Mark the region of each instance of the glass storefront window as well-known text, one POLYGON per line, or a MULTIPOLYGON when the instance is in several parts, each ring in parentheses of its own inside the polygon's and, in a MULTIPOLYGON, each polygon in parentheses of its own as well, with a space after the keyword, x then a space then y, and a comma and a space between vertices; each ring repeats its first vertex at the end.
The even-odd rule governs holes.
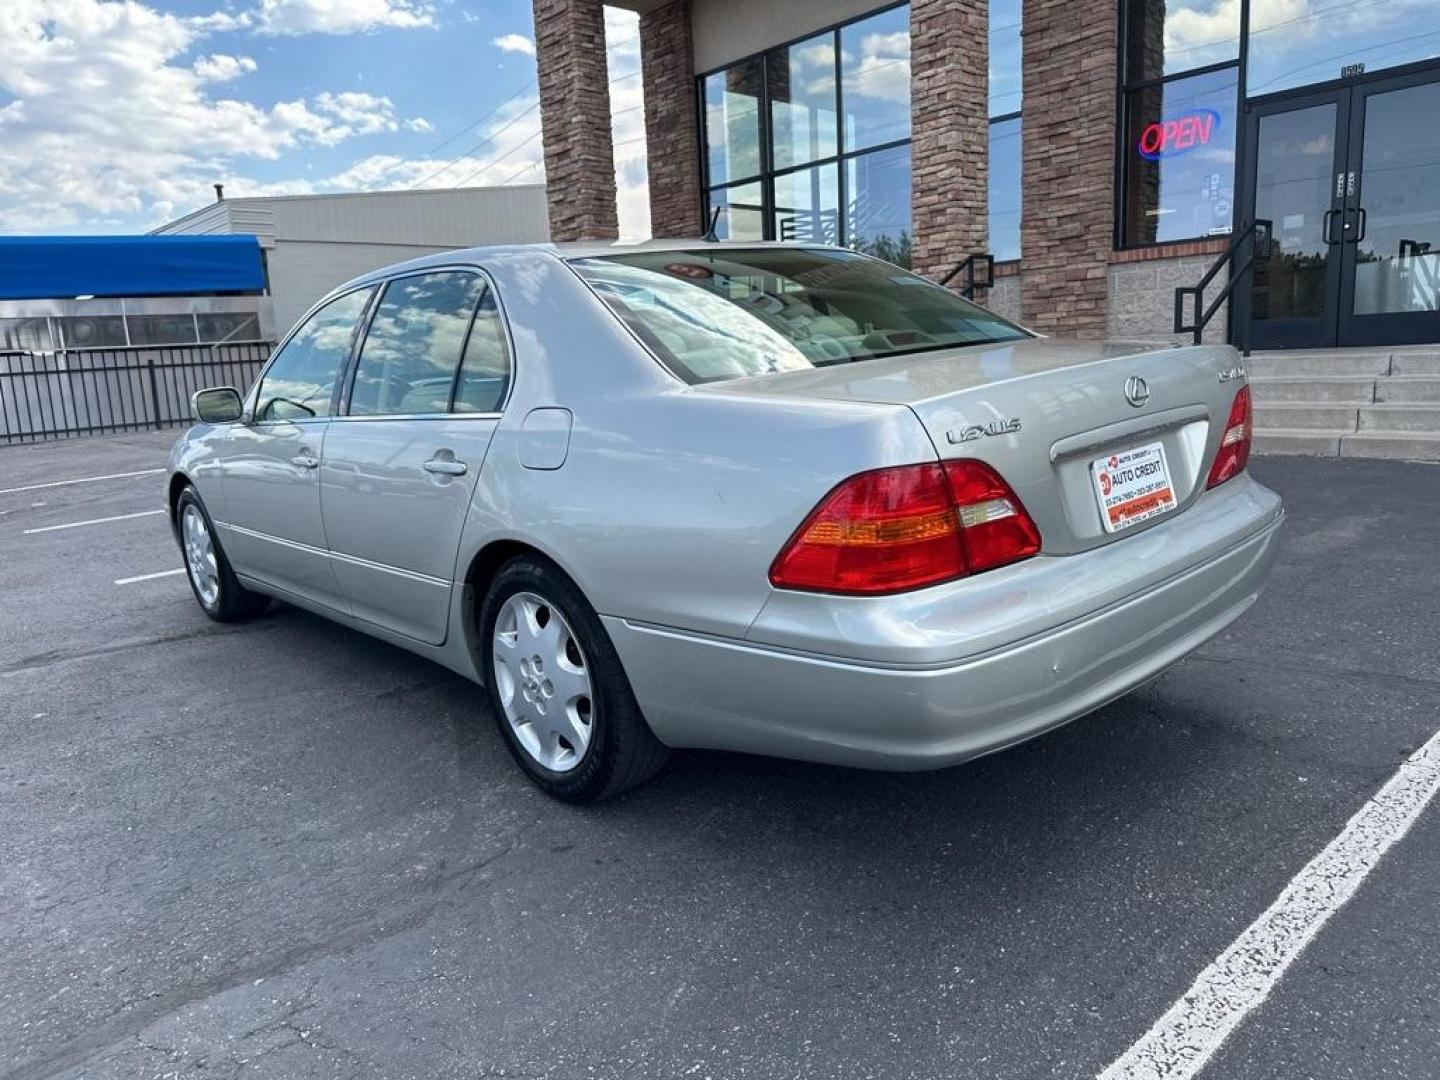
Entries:
POLYGON ((774 178, 774 238, 783 241, 802 241, 831 244, 839 244, 839 202, 837 168, 833 163, 778 175, 774 178))
POLYGON ((1237 70, 1228 68, 1129 91, 1126 95, 1125 141, 1122 147, 1124 166, 1124 240, 1129 245, 1141 245, 1230 234, 1233 219, 1235 154, 1237 122, 1237 70))
POLYGON ((756 57, 706 77, 704 87, 709 178, 710 184, 721 184, 758 175, 761 170, 760 103, 763 81, 762 58, 756 57))
POLYGON ((49 351, 53 346, 47 320, 42 317, 26 317, 0 319, 0 351, 32 351, 36 352, 49 351))
POLYGON ((773 168, 781 169, 835 156, 837 152, 837 116, 834 36, 833 31, 771 52, 767 58, 767 73, 770 108, 773 168))
POLYGON ((1020 258, 1021 170, 1021 118, 1015 117, 1007 120, 991 122, 989 133, 988 247, 996 262, 1020 258))
POLYGON ((63 340, 64 347, 69 349, 88 348, 121 347, 128 344, 124 316, 66 316, 55 320, 63 340))
POLYGON ((842 27, 840 31, 842 99, 845 116, 844 144, 847 152, 910 138, 910 46, 909 5, 893 9, 842 27))
POLYGON ((991 0, 989 7, 989 63, 988 67, 989 101, 988 116, 995 117, 1021 111, 1022 95, 1021 75, 1022 53, 1021 27, 1022 23, 1022 0, 991 0))
POLYGON ((1373 71, 1440 56, 1440 25, 1434 0, 1396 0, 1324 3, 1314 0, 1293 5, 1253 2, 1251 8, 1246 92, 1250 96, 1270 94, 1301 85, 1340 78, 1342 68, 1358 63, 1373 71))
POLYGON ((188 313, 158 315, 129 315, 127 319, 131 345, 156 345, 193 344, 197 341, 195 319, 188 313))
POLYGON ((847 179, 846 233, 849 247, 908 268, 911 260, 911 151, 908 145, 874 152, 851 158, 846 163, 847 179))
POLYGON ((253 313, 215 313, 198 315, 200 337, 201 343, 217 343, 261 340, 258 316, 253 313))
POLYGON ((710 212, 719 211, 715 227, 715 234, 718 239, 749 240, 760 240, 764 238, 764 210, 760 183, 756 182, 710 191, 709 196, 710 212))
MULTIPOLYGON (((1239 0, 1129 0, 1126 16, 1126 78, 1131 84, 1237 59, 1239 55, 1241 5, 1239 0)), ((1252 25, 1255 13, 1268 6, 1258 2, 1252 5, 1252 25)), ((1277 10, 1294 10, 1290 4, 1270 5, 1277 10)))

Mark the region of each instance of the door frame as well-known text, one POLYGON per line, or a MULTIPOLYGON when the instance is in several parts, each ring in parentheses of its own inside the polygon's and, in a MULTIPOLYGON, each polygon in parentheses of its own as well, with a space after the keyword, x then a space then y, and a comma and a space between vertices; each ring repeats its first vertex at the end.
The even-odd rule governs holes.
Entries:
MULTIPOLYGON (((1350 94, 1348 86, 1323 89, 1306 88, 1248 104, 1246 109, 1243 154, 1245 176, 1241 188, 1241 220, 1248 223, 1255 219, 1257 199, 1260 121, 1267 117, 1328 105, 1335 105, 1334 148, 1331 165, 1330 206, 1319 227, 1333 234, 1335 221, 1344 204, 1343 189, 1337 199, 1334 176, 1343 173, 1348 154, 1347 137, 1350 115, 1350 94)), ((1234 293, 1234 322, 1248 348, 1326 348, 1337 344, 1338 312, 1342 292, 1340 242, 1328 242, 1324 313, 1304 318, 1253 320, 1254 268, 1248 271, 1234 293)), ((1281 223, 1275 221, 1274 227, 1277 232, 1281 223)))
POLYGON ((1237 166, 1241 178, 1238 187, 1239 229, 1255 219, 1259 122, 1263 117, 1334 102, 1336 106, 1336 156, 1331 171, 1347 181, 1339 196, 1332 185, 1330 209, 1337 215, 1327 221, 1342 239, 1329 245, 1333 253, 1327 268, 1327 315, 1314 319, 1258 322, 1252 320, 1253 270, 1249 270, 1233 292, 1230 316, 1230 339, 1245 342, 1245 348, 1314 348, 1417 343, 1440 340, 1440 312, 1353 315, 1353 304, 1357 243, 1347 236, 1360 236, 1361 216, 1355 212, 1363 207, 1364 100, 1370 96, 1440 81, 1440 59, 1430 59, 1379 71, 1294 88, 1246 100, 1237 166), (1352 172, 1357 180, 1352 192, 1347 185, 1352 172))
POLYGON ((1355 191, 1347 201, 1346 218, 1351 227, 1342 248, 1342 291, 1338 316, 1338 340, 1346 345, 1390 345, 1440 341, 1440 311, 1390 312, 1359 315, 1354 313, 1355 283, 1359 245, 1364 236, 1365 221, 1364 206, 1364 140, 1368 98, 1421 85, 1440 84, 1440 65, 1432 65, 1425 69, 1405 74, 1359 81, 1351 89, 1351 127, 1346 165, 1347 175, 1355 177, 1355 191))

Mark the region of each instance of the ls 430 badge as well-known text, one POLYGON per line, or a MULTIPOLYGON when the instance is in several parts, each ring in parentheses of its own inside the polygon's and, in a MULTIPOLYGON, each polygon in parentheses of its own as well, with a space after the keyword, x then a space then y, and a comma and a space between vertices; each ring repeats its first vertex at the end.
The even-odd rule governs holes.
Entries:
POLYGON ((1021 431, 1022 425, 1019 417, 992 421, 984 425, 973 425, 958 429, 947 431, 946 436, 949 443, 960 444, 976 440, 982 437, 1012 434, 1021 431))

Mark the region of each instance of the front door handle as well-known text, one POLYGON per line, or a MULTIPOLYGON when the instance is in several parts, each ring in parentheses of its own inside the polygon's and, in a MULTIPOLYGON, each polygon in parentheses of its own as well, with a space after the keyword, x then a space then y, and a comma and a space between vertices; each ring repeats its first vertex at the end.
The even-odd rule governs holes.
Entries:
POLYGON ((1322 217, 1322 237, 1325 243, 1330 244, 1342 243, 1343 237, 1334 236, 1333 224, 1337 216, 1343 212, 1333 209, 1328 209, 1322 217))
POLYGON ((319 459, 308 453, 303 452, 291 458, 291 463, 296 466, 305 469, 313 469, 318 467, 319 463, 319 459))
POLYGON ((464 476, 469 469, 465 463, 451 459, 433 458, 422 464, 425 471, 435 474, 451 476, 464 476))
POLYGON ((1365 239, 1367 229, 1366 229, 1368 217, 1365 208, 1359 206, 1356 210, 1357 218, 1357 234, 1351 239, 1356 244, 1365 239))

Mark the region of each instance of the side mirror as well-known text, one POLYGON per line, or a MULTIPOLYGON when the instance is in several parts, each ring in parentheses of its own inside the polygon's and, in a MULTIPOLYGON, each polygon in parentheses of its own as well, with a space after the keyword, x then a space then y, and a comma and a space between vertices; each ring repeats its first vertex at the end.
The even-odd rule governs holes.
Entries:
POLYGON ((243 416, 243 403, 239 393, 233 386, 198 390, 191 398, 191 412, 197 422, 211 424, 229 423, 237 421, 243 416))

